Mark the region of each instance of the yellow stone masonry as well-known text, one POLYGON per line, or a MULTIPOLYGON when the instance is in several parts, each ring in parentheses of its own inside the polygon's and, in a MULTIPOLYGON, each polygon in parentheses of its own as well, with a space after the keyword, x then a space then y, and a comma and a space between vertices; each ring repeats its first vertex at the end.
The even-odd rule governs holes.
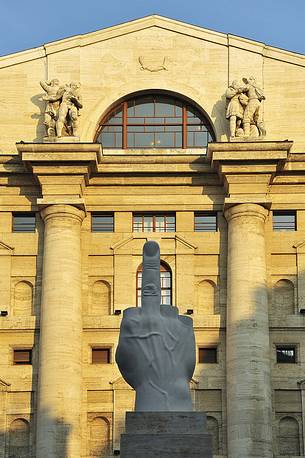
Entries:
POLYGON ((122 379, 115 363, 115 352, 123 309, 137 304, 137 280, 143 244, 152 238, 160 244, 162 262, 171 273, 173 303, 194 319, 198 363, 190 386, 195 409, 207 411, 215 458, 260 458, 305 456, 305 327, 305 106, 305 56, 271 47, 251 40, 215 32, 157 16, 149 17, 0 58, 0 330, 0 458, 12 456, 46 458, 108 458, 118 453, 125 411, 133 409, 134 393, 122 379), (117 102, 131 94, 157 90, 182 98, 200 109, 211 123, 215 140, 205 148, 131 149, 107 149, 95 141, 99 122, 117 102), (55 143, 45 143, 43 92, 38 81, 57 78, 63 83, 80 81, 83 104, 80 119, 80 139, 66 137, 55 143), (265 137, 229 140, 229 121, 225 118, 226 104, 225 92, 231 81, 254 75, 266 98, 261 105, 267 133, 265 137), (133 217, 136 212, 175 213, 176 221, 175 232, 138 232, 133 230, 133 217), (296 212, 296 231, 273 231, 273 218, 276 211, 296 212), (217 214, 217 231, 198 232, 193 229, 196 212, 213 212, 217 214), (92 232, 92 213, 109 212, 114 216, 113 232, 92 232), (32 232, 16 232, 13 227, 16 214, 36 214, 36 229, 32 232), (201 363, 201 348, 217 349, 217 363, 201 363), (295 363, 278 363, 278 349, 295 353, 295 363), (29 358, 28 364, 16 364, 17 358, 29 358), (102 358, 105 363, 94 363, 93 358, 102 358))

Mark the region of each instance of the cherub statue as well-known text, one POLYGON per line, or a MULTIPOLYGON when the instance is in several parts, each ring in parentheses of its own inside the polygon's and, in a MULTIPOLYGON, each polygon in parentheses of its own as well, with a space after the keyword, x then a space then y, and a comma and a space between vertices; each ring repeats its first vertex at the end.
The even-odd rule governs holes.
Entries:
POLYGON ((62 137, 63 135, 64 127, 67 135, 72 136, 78 136, 79 122, 78 124, 79 111, 82 107, 81 95, 79 94, 80 83, 72 82, 59 87, 58 80, 52 80, 50 83, 46 82, 40 82, 41 85, 48 94, 42 98, 47 101, 47 105, 45 113, 45 122, 47 129, 48 136, 53 136, 62 137))
POLYGON ((59 92, 61 92, 61 102, 58 113, 58 119, 56 123, 56 128, 57 134, 60 138, 62 135, 63 128, 65 125, 68 134, 74 136, 78 136, 78 127, 79 129, 78 117, 80 116, 79 111, 82 107, 82 101, 80 93, 79 94, 80 83, 75 82, 71 82, 70 84, 64 86, 63 90, 59 92))
POLYGON ((57 115, 59 107, 60 101, 56 97, 60 87, 58 79, 53 79, 49 81, 41 80, 40 84, 46 93, 47 94, 41 98, 47 102, 45 110, 44 120, 44 124, 46 128, 46 132, 48 137, 54 137, 56 134, 56 125, 57 115))
POLYGON ((230 122, 230 137, 233 138, 236 136, 240 136, 244 133, 241 126, 244 114, 244 108, 247 104, 248 100, 247 96, 243 92, 243 88, 241 84, 235 79, 228 88, 226 92, 226 97, 229 101, 226 113, 226 117, 230 122))
POLYGON ((250 76, 249 78, 243 78, 243 81, 245 84, 243 91, 248 97, 248 102, 244 112, 243 120, 244 136, 247 137, 251 136, 251 125, 256 126, 258 130, 258 134, 261 136, 266 135, 266 132, 263 121, 262 122, 260 107, 261 109, 261 101, 266 99, 261 88, 259 88, 254 77, 250 76))
POLYGON ((228 101, 229 101, 226 113, 226 117, 230 122, 230 138, 233 139, 236 137, 255 137, 267 135, 264 125, 261 115, 261 101, 265 99, 265 97, 262 90, 257 86, 255 78, 252 76, 248 78, 243 78, 243 84, 235 80, 232 83, 227 89, 225 94, 228 101))
POLYGON ((142 296, 141 308, 134 307, 126 309, 122 320, 118 347, 116 353, 116 361, 124 378, 136 391, 135 411, 193 411, 189 388, 189 384, 195 368, 195 342, 192 319, 178 314, 178 310, 175 306, 161 304, 160 267, 160 252, 159 245, 153 241, 147 241, 143 249, 142 296))

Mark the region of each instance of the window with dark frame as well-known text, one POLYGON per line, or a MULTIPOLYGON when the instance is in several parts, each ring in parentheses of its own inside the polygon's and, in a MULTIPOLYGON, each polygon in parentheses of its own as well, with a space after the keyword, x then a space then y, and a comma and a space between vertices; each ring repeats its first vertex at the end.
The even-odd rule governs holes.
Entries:
POLYGON ((296 211, 273 211, 273 230, 276 231, 296 231, 297 224, 296 219, 296 211))
POLYGON ((109 348, 92 348, 92 364, 110 364, 111 360, 110 361, 111 353, 111 349, 109 348))
POLYGON ((14 349, 13 352, 13 364, 16 365, 31 365, 32 363, 32 349, 14 349))
POLYGON ((291 345, 291 346, 286 345, 284 346, 277 345, 276 348, 276 359, 277 363, 286 363, 293 364, 297 362, 296 353, 296 346, 291 345))
POLYGON ((194 215, 194 231, 197 232, 217 232, 218 227, 217 226, 217 213, 215 212, 196 212, 194 215))
POLYGON ((217 347, 199 347, 198 350, 198 363, 205 364, 213 364, 217 363, 217 347))
POLYGON ((29 213, 13 213, 13 217, 12 228, 13 232, 27 232, 27 233, 36 231, 36 217, 35 213, 31 213, 27 212, 29 213))
POLYGON ((198 109, 185 101, 168 95, 160 94, 135 96, 122 102, 115 107, 111 111, 101 123, 96 137, 96 141, 102 144, 104 148, 136 148, 202 148, 207 146, 208 142, 213 140, 212 129, 208 120, 198 109))
POLYGON ((146 213, 133 213, 133 232, 175 232, 176 228, 176 219, 175 214, 171 213, 150 213, 152 214, 146 213))
MULTIPOLYGON (((170 268, 166 264, 161 261, 160 266, 160 271, 161 293, 161 304, 168 305, 172 305, 172 274, 170 268)), ((136 286, 137 306, 141 308, 141 299, 142 277, 142 266, 141 264, 137 271, 136 286)))
POLYGON ((92 232, 114 232, 114 214, 111 212, 107 213, 92 213, 91 216, 91 226, 92 232))

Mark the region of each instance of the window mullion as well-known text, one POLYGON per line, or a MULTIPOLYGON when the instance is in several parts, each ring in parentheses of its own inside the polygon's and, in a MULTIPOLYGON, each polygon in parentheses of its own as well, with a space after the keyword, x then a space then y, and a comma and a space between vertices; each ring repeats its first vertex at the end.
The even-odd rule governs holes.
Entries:
POLYGON ((168 96, 166 100, 158 95, 153 96, 151 100, 147 100, 145 94, 143 98, 136 97, 123 101, 108 114, 98 131, 96 140, 104 144, 104 148, 150 148, 154 147, 163 148, 181 148, 185 149, 189 147, 200 148, 206 146, 208 141, 213 137, 210 133, 211 129, 208 121, 204 117, 196 108, 183 103, 179 104, 179 118, 177 111, 177 100, 168 96), (171 130, 167 131, 167 125, 175 125, 180 126, 178 130, 171 130), (201 131, 197 131, 196 126, 205 125, 205 129, 201 131), (147 129, 147 125, 153 125, 155 129, 151 130, 147 129), (138 126, 142 129, 144 125, 144 130, 137 131, 134 126, 138 126), (151 120, 158 121, 158 124, 150 122, 151 120), (162 109, 162 103, 166 105, 162 109), (149 106, 145 109, 147 102, 149 106), (133 126, 129 132, 130 125, 133 126))
POLYGON ((183 116, 182 123, 183 121, 182 136, 182 148, 184 148, 184 150, 187 146, 187 111, 185 106, 183 106, 182 111, 183 116))
POLYGON ((128 147, 127 142, 127 111, 128 105, 127 107, 127 102, 123 102, 123 134, 122 138, 123 142, 123 149, 125 149, 128 147))

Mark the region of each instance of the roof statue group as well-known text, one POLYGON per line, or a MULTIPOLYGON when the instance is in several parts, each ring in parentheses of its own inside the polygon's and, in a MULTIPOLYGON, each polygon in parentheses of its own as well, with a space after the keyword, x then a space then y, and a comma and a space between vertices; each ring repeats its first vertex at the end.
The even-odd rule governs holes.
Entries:
POLYGON ((266 132, 262 118, 261 109, 261 102, 266 99, 261 88, 259 88, 254 77, 250 76, 249 78, 242 78, 243 83, 236 80, 234 80, 227 90, 225 95, 228 101, 226 116, 230 123, 230 138, 233 139, 236 137, 257 137, 266 135, 266 132))
POLYGON ((44 124, 46 128, 47 137, 51 138, 58 137, 69 136, 78 137, 78 133, 79 123, 78 118, 80 114, 79 111, 82 107, 82 101, 79 91, 80 83, 74 82, 62 85, 61 86, 58 79, 53 79, 49 81, 40 80, 40 84, 46 93, 43 97, 43 100, 47 102, 46 104, 44 118, 44 124))
MULTIPOLYGON (((235 79, 227 89, 225 94, 228 102, 226 113, 226 117, 229 121, 230 139, 247 138, 258 137, 266 135, 264 124, 261 111, 261 103, 265 98, 262 89, 259 88, 254 77, 250 76, 249 78, 243 78, 241 83, 235 79)), ((44 118, 44 124, 46 128, 47 138, 50 140, 63 137, 78 137, 80 109, 82 108, 82 103, 80 93, 80 83, 72 82, 68 84, 60 85, 58 78, 47 81, 40 81, 40 84, 46 93, 42 98, 46 103, 44 118)))

